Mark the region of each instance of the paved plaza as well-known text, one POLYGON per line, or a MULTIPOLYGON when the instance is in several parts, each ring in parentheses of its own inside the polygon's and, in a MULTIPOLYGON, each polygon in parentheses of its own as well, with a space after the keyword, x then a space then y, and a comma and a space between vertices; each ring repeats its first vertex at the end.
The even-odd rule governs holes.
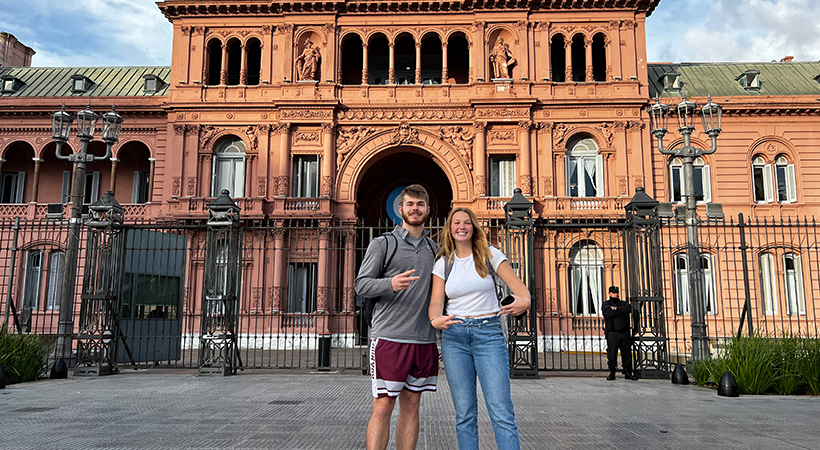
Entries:
MULTIPOLYGON (((197 377, 193 371, 172 370, 124 371, 121 375, 98 378, 73 378, 12 385, 0 391, 0 449, 15 449, 365 449, 365 430, 370 410, 370 378, 358 374, 253 372, 222 378, 197 377)), ((820 449, 820 397, 744 396, 737 398, 719 398, 715 391, 694 386, 677 386, 661 380, 606 381, 603 374, 592 377, 560 377, 548 375, 536 380, 513 380, 512 391, 523 449, 820 449)), ((454 412, 446 380, 442 373, 437 393, 423 394, 419 449, 457 449, 454 427, 454 412)), ((484 403, 480 404, 481 449, 496 448, 484 403)))

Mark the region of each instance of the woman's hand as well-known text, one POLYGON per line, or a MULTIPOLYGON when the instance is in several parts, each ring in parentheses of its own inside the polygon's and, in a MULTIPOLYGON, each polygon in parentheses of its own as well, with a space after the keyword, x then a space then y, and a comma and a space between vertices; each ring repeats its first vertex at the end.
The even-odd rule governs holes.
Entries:
POLYGON ((510 316, 516 317, 524 313, 530 309, 531 303, 529 297, 524 297, 514 294, 512 294, 515 300, 514 302, 507 305, 501 307, 499 314, 506 314, 510 316))
POLYGON ((440 330, 444 330, 448 329, 451 325, 463 323, 459 320, 454 320, 455 315, 441 315, 431 320, 431 325, 436 329, 440 330))

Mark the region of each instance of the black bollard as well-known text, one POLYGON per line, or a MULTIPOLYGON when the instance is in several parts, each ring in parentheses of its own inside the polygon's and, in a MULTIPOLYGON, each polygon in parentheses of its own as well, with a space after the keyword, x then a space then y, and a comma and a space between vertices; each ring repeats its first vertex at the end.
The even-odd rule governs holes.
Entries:
POLYGON ((677 364, 673 372, 671 380, 672 384, 689 385, 689 379, 687 374, 682 364, 677 364))
POLYGON ((56 361, 52 367, 50 374, 50 379, 63 379, 67 378, 68 374, 68 369, 66 364, 64 360, 61 358, 56 361))
POLYGON ((4 389, 6 386, 6 379, 5 374, 2 369, 1 367, 0 369, 0 389, 4 389))
POLYGON ((730 371, 726 371, 721 378, 718 387, 718 396, 735 397, 739 397, 739 390, 735 379, 733 375, 730 371))

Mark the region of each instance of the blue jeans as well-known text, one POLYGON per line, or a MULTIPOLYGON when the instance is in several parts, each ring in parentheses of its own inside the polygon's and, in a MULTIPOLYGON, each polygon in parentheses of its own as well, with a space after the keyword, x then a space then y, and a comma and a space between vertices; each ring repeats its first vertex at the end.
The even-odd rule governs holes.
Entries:
POLYGON ((498 450, 520 450, 519 437, 514 415, 514 409, 511 396, 508 349, 498 317, 476 318, 466 318, 456 317, 463 323, 452 325, 449 329, 442 331, 442 354, 446 375, 456 412, 456 428, 459 450, 478 450, 477 394, 476 375, 480 382, 492 424, 498 450))

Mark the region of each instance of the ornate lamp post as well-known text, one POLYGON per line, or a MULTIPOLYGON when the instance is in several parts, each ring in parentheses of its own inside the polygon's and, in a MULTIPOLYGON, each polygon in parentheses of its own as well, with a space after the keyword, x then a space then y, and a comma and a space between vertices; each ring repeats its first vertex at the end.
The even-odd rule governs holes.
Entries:
POLYGON ((85 192, 86 172, 86 164, 110 159, 112 145, 117 142, 123 121, 122 117, 116 113, 113 105, 111 111, 103 115, 102 139, 106 144, 106 154, 102 158, 88 153, 88 143, 93 139, 98 115, 90 110, 90 102, 86 109, 77 113, 77 135, 81 142, 80 151, 69 155, 61 155, 61 147, 68 139, 73 119, 65 110, 64 103, 61 110, 52 114, 52 124, 53 138, 56 142, 55 154, 58 159, 70 161, 75 164, 73 189, 72 190, 72 208, 66 254, 66 264, 61 295, 56 353, 56 358, 71 361, 72 357, 73 339, 74 294, 82 218, 81 213, 82 200, 85 192))
POLYGON ((686 208, 685 219, 687 235, 688 282, 692 337, 692 360, 701 360, 707 358, 710 354, 705 319, 705 308, 702 285, 703 274, 699 256, 697 203, 696 202, 693 164, 695 159, 703 155, 713 154, 717 149, 717 138, 721 131, 722 107, 712 102, 710 96, 706 105, 701 108, 701 116, 705 134, 711 138, 711 149, 706 150, 691 146, 691 135, 694 130, 694 117, 697 110, 696 104, 684 98, 675 108, 680 132, 684 139, 684 145, 671 151, 663 148, 663 138, 667 132, 666 121, 670 108, 660 102, 658 97, 655 103, 647 108, 653 135, 657 138, 657 144, 660 152, 665 155, 673 155, 683 159, 684 167, 685 204, 686 208))

